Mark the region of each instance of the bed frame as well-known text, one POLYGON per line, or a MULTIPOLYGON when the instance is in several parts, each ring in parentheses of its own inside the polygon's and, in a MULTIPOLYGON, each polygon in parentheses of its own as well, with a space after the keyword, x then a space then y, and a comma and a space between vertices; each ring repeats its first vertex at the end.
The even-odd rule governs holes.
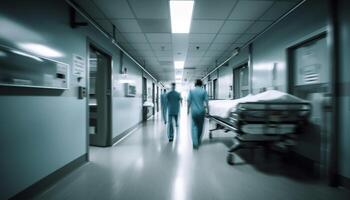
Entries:
POLYGON ((232 165, 234 164, 234 152, 240 149, 251 149, 259 147, 263 147, 267 152, 270 148, 272 146, 278 142, 287 142, 287 140, 293 138, 290 135, 297 134, 302 126, 307 123, 312 109, 311 104, 307 103, 295 103, 273 102, 250 102, 248 103, 238 103, 236 111, 231 113, 229 118, 223 118, 216 116, 206 116, 210 119, 208 120, 216 123, 216 128, 209 130, 209 138, 212 139, 213 135, 213 131, 222 130, 235 132, 234 143, 228 151, 227 162, 232 165), (243 130, 244 125, 257 124, 262 127, 261 134, 254 134, 248 133, 243 130), (295 127, 292 132, 285 134, 278 133, 279 128, 285 125, 294 125, 295 127), (270 130, 274 130, 273 134, 270 130))

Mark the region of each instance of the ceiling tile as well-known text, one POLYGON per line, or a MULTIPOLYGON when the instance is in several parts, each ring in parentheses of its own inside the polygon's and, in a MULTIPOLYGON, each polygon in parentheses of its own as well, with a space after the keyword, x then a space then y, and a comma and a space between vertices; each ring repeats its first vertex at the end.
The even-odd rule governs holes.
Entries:
POLYGON ((201 58, 203 55, 204 57, 204 55, 206 51, 188 51, 187 54, 187 59, 191 58, 189 59, 196 58, 201 58))
POLYGON ((161 57, 170 57, 174 54, 173 53, 172 51, 154 51, 154 53, 158 58, 161 57))
POLYGON ((138 23, 142 31, 146 33, 170 33, 171 31, 170 20, 168 19, 137 19, 138 23))
POLYGON ((110 19, 123 18, 134 18, 134 17, 128 4, 126 0, 93 0, 100 9, 105 13, 106 17, 110 19))
POLYGON ((241 35, 239 34, 218 34, 214 40, 213 42, 216 43, 232 43, 241 35))
POLYGON ((192 43, 211 43, 215 36, 215 34, 190 34, 189 38, 189 42, 192 43))
POLYGON ((226 21, 223 27, 220 32, 221 33, 229 33, 231 34, 236 33, 234 34, 240 33, 244 33, 249 26, 252 25, 253 21, 228 21, 230 20, 226 21))
POLYGON ((131 43, 147 43, 147 41, 144 35, 145 34, 139 33, 126 33, 124 34, 123 34, 126 39, 131 43))
POLYGON ((149 33, 145 34, 147 38, 150 43, 171 43, 172 41, 171 34, 169 33, 149 33))
POLYGON ((172 51, 172 44, 170 43, 151 43, 151 46, 154 51, 172 51))
POLYGON ((149 44, 147 43, 130 43, 130 45, 134 48, 138 50, 144 50, 148 51, 146 50, 152 51, 152 50, 149 44))
POLYGON ((92 1, 80 0, 75 0, 76 3, 80 6, 93 18, 97 19, 101 19, 105 18, 105 16, 103 12, 99 9, 96 8, 96 4, 92 1))
POLYGON ((153 52, 154 51, 140 51, 140 55, 144 57, 146 59, 148 59, 155 56, 153 52))
POLYGON ((210 43, 190 43, 188 49, 189 52, 200 52, 204 51, 205 52, 208 48, 210 45, 210 43))
POLYGON ((252 26, 247 29, 246 33, 255 33, 253 34, 259 33, 263 31, 265 29, 270 25, 272 24, 272 21, 256 21, 252 26))
POLYGON ((112 22, 117 28, 120 32, 124 33, 129 32, 133 32, 140 33, 141 31, 141 30, 136 20, 134 19, 118 19, 116 20, 111 20, 112 22))
POLYGON ((262 16, 272 5, 273 3, 273 1, 239 1, 230 16, 229 19, 238 20, 255 20, 262 16))
POLYGON ((220 20, 192 20, 191 27, 191 33, 217 33, 221 27, 224 21, 220 20))
POLYGON ((127 0, 130 2, 131 6, 135 13, 137 18, 150 19, 160 19, 169 18, 169 5, 168 1, 164 0, 127 0))
POLYGON ((217 57, 221 55, 224 50, 221 50, 209 49, 205 54, 206 57, 217 57))
POLYGON ((214 43, 210 46, 209 50, 213 50, 222 51, 227 49, 232 44, 230 43, 214 43))
POLYGON ((106 31, 110 34, 113 34, 113 24, 108 20, 96 20, 97 23, 106 31))
POLYGON ((289 10, 293 8, 293 6, 297 3, 293 2, 281 1, 276 1, 272 7, 259 19, 264 20, 276 20, 285 13, 289 11, 289 10))
POLYGON ((233 0, 201 0, 195 2, 195 5, 193 13, 193 19, 226 19, 234 5, 235 5, 237 1, 233 0))
MULTIPOLYGON (((157 57, 158 61, 170 61, 171 62, 173 61, 173 57, 171 56, 168 56, 164 57, 157 57)), ((171 63, 171 65, 172 64, 174 63, 171 63)))
POLYGON ((246 43, 250 40, 256 35, 254 34, 244 34, 235 42, 240 43, 246 43))

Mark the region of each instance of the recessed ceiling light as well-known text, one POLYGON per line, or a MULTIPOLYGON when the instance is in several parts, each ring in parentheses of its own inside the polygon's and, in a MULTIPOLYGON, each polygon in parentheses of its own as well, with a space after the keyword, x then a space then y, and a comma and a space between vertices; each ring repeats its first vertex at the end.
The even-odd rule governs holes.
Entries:
POLYGON ((175 69, 183 69, 184 67, 184 61, 175 61, 174 63, 175 69))
POLYGON ((172 29, 172 33, 189 33, 190 29, 191 22, 193 9, 194 3, 194 1, 169 1, 170 5, 171 23, 172 29))

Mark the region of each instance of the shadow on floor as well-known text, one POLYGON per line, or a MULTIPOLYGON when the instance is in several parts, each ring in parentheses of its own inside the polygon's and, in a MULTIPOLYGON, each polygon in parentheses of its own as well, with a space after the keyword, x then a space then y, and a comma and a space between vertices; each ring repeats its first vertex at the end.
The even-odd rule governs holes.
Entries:
MULTIPOLYGON (((297 160, 291 155, 287 153, 282 153, 277 151, 271 150, 266 155, 262 148, 258 148, 254 149, 241 149, 235 152, 234 156, 237 156, 241 159, 235 159, 243 161, 237 161, 232 167, 243 165, 250 165, 260 172, 266 174, 276 176, 282 176, 298 181, 302 182, 313 183, 320 182, 320 178, 316 174, 315 170, 306 167, 299 164, 297 160)), ((211 139, 206 138, 202 140, 202 145, 223 144, 227 147, 227 151, 233 144, 233 137, 225 136, 215 136, 211 139)))

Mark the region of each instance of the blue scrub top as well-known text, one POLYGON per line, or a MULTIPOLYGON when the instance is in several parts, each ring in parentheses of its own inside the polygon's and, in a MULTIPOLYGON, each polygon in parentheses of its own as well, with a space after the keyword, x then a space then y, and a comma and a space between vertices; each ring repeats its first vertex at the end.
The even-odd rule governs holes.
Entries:
POLYGON ((205 101, 207 104, 208 100, 208 95, 206 91, 201 87, 198 86, 191 90, 190 91, 188 97, 188 103, 190 106, 192 114, 203 114, 205 113, 205 109, 204 105, 205 101))
POLYGON ((161 95, 161 105, 163 109, 167 107, 167 95, 168 94, 164 93, 162 94, 161 95))
POLYGON ((173 90, 167 93, 167 100, 168 114, 171 115, 177 115, 179 113, 180 107, 180 102, 182 98, 181 97, 180 93, 174 90, 173 90))

